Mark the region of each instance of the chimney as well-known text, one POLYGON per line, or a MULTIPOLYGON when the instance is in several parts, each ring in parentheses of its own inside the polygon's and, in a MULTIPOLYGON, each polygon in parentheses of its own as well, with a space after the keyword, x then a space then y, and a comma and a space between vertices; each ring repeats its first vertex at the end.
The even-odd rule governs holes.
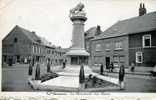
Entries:
POLYGON ((98 24, 96 30, 97 31, 96 35, 99 35, 101 32, 101 28, 98 24))
POLYGON ((146 14, 146 10, 144 2, 143 4, 144 14, 146 14))
POLYGON ((139 16, 141 16, 145 14, 146 14, 146 10, 145 5, 144 3, 140 3, 139 12, 139 16))
POLYGON ((35 31, 32 31, 33 34, 35 34, 35 31))

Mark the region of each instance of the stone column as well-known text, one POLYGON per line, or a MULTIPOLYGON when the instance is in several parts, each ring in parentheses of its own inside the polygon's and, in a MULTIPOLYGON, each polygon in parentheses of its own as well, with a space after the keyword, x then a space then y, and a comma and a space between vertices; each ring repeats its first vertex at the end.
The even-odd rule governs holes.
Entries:
POLYGON ((72 49, 84 49, 82 50, 86 49, 84 47, 84 22, 88 19, 85 17, 81 17, 83 16, 79 17, 81 16, 75 16, 71 17, 71 19, 72 23, 73 21, 73 25, 72 38, 72 49))
POLYGON ((80 58, 84 58, 82 57, 87 56, 86 59, 89 55, 89 53, 85 50, 84 35, 84 24, 87 19, 86 14, 82 9, 83 9, 84 5, 81 3, 79 3, 76 7, 71 10, 70 11, 70 19, 73 23, 72 38, 72 45, 69 51, 69 52, 66 53, 67 57, 71 60, 67 60, 71 62, 68 63, 71 64, 72 60, 71 58, 73 57, 77 58, 76 60, 78 61, 76 62, 84 60, 82 59, 78 59, 80 58))

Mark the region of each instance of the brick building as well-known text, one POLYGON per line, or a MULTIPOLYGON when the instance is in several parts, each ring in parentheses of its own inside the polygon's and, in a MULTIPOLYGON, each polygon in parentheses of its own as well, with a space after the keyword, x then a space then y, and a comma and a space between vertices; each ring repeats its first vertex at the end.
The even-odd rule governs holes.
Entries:
MULTIPOLYGON (((85 35, 85 47, 86 51, 90 54, 92 54, 92 47, 91 49, 92 45, 92 38, 93 40, 96 36, 101 34, 102 33, 101 29, 99 25, 96 26, 98 27, 93 27, 87 30, 84 35, 85 35)), ((92 62, 92 61, 91 57, 92 59, 92 55, 89 56, 89 61, 88 62, 90 66, 92 62)))
MULTIPOLYGON (((51 59, 55 60, 57 62, 54 62, 55 65, 59 64, 59 61, 56 60, 63 60, 64 58, 63 53, 64 55, 64 52, 60 50, 63 48, 59 48, 51 45, 47 40, 43 38, 38 36, 35 32, 31 32, 23 28, 16 25, 11 31, 2 41, 2 60, 3 64, 4 62, 8 64, 23 63, 29 63, 30 60, 37 61, 43 63, 47 61, 47 59, 51 59), (51 52, 55 52, 54 54, 52 53, 51 52), (49 52, 50 49, 50 53, 49 52)), ((52 60, 51 61, 51 63, 53 63, 52 60)))
POLYGON ((107 68, 111 61, 112 62, 115 64, 113 65, 117 67, 120 65, 118 64, 123 64, 126 66, 128 66, 132 64, 133 63, 138 66, 145 66, 150 67, 155 65, 156 63, 156 12, 153 12, 146 14, 146 9, 144 4, 140 4, 139 12, 139 16, 132 18, 120 21, 119 21, 106 30, 100 34, 96 35, 93 36, 95 37, 91 39, 91 44, 89 48, 90 48, 92 64, 96 64, 103 63, 107 68))

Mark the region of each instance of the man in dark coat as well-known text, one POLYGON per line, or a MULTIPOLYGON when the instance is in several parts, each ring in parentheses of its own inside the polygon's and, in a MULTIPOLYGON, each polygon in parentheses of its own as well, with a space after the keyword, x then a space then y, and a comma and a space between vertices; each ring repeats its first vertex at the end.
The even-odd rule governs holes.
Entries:
POLYGON ((103 65, 104 64, 101 64, 100 67, 100 74, 103 75, 103 70, 104 72, 103 65))
POLYGON ((50 72, 51 71, 50 66, 51 66, 50 61, 49 59, 48 61, 47 68, 47 72, 50 72))
POLYGON ((29 66, 28 75, 30 75, 31 77, 33 70, 33 68, 32 61, 30 61, 29 66))
POLYGON ((30 61, 28 69, 28 76, 29 74, 28 79, 28 85, 29 83, 32 79, 33 69, 32 61, 30 61))
POLYGON ((111 70, 109 71, 113 72, 114 66, 112 61, 110 65, 111 65, 111 70))
POLYGON ((123 81, 124 83, 125 70, 124 65, 122 65, 120 66, 119 75, 119 79, 120 89, 123 89, 124 88, 123 84, 124 86, 123 81))
POLYGON ((66 66, 66 60, 64 60, 63 63, 63 70, 66 66))

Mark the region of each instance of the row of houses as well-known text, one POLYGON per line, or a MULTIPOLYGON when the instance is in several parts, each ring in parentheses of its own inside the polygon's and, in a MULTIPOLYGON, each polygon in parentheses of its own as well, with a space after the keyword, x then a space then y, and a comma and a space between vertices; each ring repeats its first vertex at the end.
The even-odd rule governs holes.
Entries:
POLYGON ((39 36, 34 32, 32 32, 21 27, 17 25, 11 30, 11 31, 2 41, 2 62, 5 63, 12 65, 12 64, 19 63, 29 63, 31 59, 32 60, 35 62, 38 61, 41 63, 43 63, 49 61, 54 65, 58 65, 62 63, 65 58, 64 53, 65 55, 65 49, 61 48, 62 47, 57 47, 53 45, 44 38, 39 36))
POLYGON ((118 67, 120 63, 126 65, 124 66, 129 66, 133 63, 137 66, 142 66, 151 67, 155 65, 156 63, 156 12, 146 13, 146 9, 144 4, 140 4, 139 12, 139 16, 124 20, 119 21, 104 31, 105 32, 101 31, 100 26, 90 28, 89 30, 85 32, 85 46, 86 50, 92 55, 90 57, 92 66, 93 65, 98 64, 104 64, 108 68, 109 65, 112 61, 114 64, 114 66, 118 67))
MULTIPOLYGON (((109 64, 113 61, 114 66, 118 67, 120 64, 124 64, 125 66, 129 66, 133 63, 137 66, 145 66, 150 67, 155 65, 156 63, 156 12, 146 13, 146 9, 144 4, 140 4, 139 12, 139 16, 119 21, 104 31, 101 31, 101 30, 100 26, 90 28, 90 29, 85 32, 85 49, 90 53, 89 62, 90 65, 100 64, 104 64, 108 68, 109 64)), ((36 61, 38 61, 42 63, 49 61, 52 63, 50 64, 56 65, 61 64, 65 58, 65 53, 66 53, 68 49, 62 49, 62 48, 51 45, 47 40, 41 37, 37 36, 38 35, 34 32, 29 31, 19 26, 15 26, 11 32, 2 40, 2 62, 10 64, 13 63, 27 63, 31 60, 36 61)))

